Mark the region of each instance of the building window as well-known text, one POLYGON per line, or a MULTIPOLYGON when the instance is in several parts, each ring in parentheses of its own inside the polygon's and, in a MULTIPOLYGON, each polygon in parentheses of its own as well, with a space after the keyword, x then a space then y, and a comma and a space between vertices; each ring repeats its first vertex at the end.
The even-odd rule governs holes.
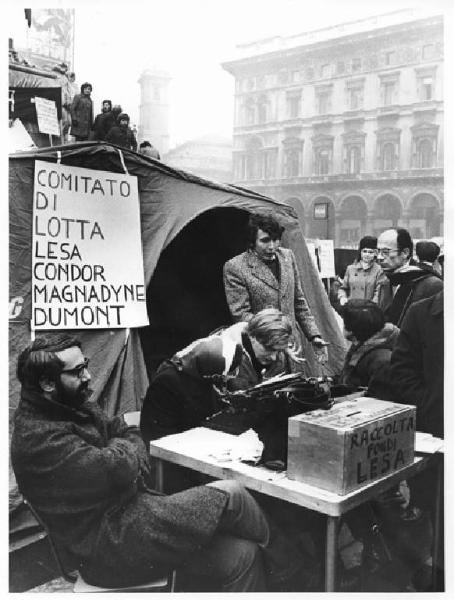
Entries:
POLYGON ((426 78, 422 78, 420 92, 420 96, 422 101, 432 100, 433 96, 433 78, 431 77, 424 77, 426 78))
POLYGON ((247 81, 247 90, 250 91, 254 90, 255 88, 255 78, 248 78, 247 81))
POLYGON ((395 156, 394 143, 389 142, 384 144, 383 143, 382 152, 382 171, 394 170, 395 166, 395 156))
POLYGON ((287 114, 289 118, 296 118, 300 116, 301 102, 301 92, 295 93, 287 93, 287 114))
POLYGON ((350 146, 347 151, 347 172, 350 174, 358 174, 361 169, 361 148, 358 146, 350 146))
POLYGON ((424 45, 422 49, 422 58, 426 60, 434 57, 434 45, 432 44, 427 44, 429 45, 424 45))
POLYGON ((431 168, 433 165, 433 144, 432 140, 426 138, 419 141, 417 145, 417 162, 419 168, 431 168))
POLYGON ((384 82, 382 85, 383 101, 383 105, 385 106, 389 106, 393 104, 394 100, 395 87, 395 83, 393 82, 387 81, 389 82, 384 82))
POLYGON ((330 105, 331 93, 326 91, 322 92, 316 92, 317 111, 320 115, 328 113, 330 109, 330 105))
POLYGON ((276 165, 277 151, 274 149, 268 149, 264 151, 263 172, 263 178, 267 179, 276 178, 276 165))
POLYGON ((349 91, 349 109, 354 110, 362 108, 363 104, 363 89, 361 88, 351 88, 349 91))
POLYGON ((285 150, 285 173, 286 177, 294 177, 299 175, 300 173, 301 152, 300 148, 289 148, 285 150))
POLYGON ((345 65, 344 61, 338 61, 336 66, 336 70, 337 74, 343 74, 345 71, 345 65))
POLYGON ((329 78, 331 75, 331 65, 329 64, 323 64, 321 68, 321 78, 329 78))
POLYGON ((315 168, 316 174, 321 175, 329 174, 330 170, 330 150, 321 148, 316 151, 316 163, 315 168))
POLYGON ((361 58, 354 58, 352 61, 352 72, 358 72, 360 71, 362 66, 362 62, 361 58))
POLYGON ((255 104, 253 99, 249 98, 246 102, 245 107, 245 124, 248 125, 253 125, 255 122, 255 104))
POLYGON ((257 106, 258 122, 260 124, 264 124, 267 120, 267 100, 265 96, 261 96, 258 100, 257 106))
POLYGON ((314 71, 313 67, 308 67, 306 70, 305 75, 307 80, 313 80, 314 78, 314 71))
POLYGON ((389 51, 385 53, 385 65, 389 66, 395 64, 396 60, 396 52, 394 51, 389 51))

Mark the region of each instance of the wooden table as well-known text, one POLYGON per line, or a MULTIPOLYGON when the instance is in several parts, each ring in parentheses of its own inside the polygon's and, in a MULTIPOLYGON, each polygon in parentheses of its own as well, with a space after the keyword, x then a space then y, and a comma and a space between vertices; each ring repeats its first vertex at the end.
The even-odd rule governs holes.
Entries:
POLYGON ((335 591, 336 583, 336 560, 340 519, 344 513, 374 498, 379 494, 389 489, 403 479, 409 478, 419 472, 425 467, 426 459, 422 457, 416 457, 413 463, 346 495, 342 496, 303 483, 288 479, 285 473, 273 472, 263 467, 252 466, 241 462, 235 452, 237 436, 204 428, 197 428, 182 433, 169 436, 150 442, 150 455, 156 459, 157 489, 163 490, 163 462, 168 462, 192 469, 218 479, 234 479, 250 489, 321 513, 327 516, 326 535, 326 550, 325 589, 329 592, 335 591))

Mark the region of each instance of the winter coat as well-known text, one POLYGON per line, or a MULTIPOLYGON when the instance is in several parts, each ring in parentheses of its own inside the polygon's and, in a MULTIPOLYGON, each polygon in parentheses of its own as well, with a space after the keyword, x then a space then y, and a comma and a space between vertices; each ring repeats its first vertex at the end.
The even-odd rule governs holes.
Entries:
POLYGON ((128 585, 149 579, 152 566, 179 565, 210 540, 216 529, 227 499, 224 493, 212 487, 198 487, 167 497, 148 488, 149 463, 146 449, 136 427, 128 427, 120 416, 110 419, 96 406, 88 402, 78 409, 48 400, 38 393, 24 390, 15 417, 11 449, 12 463, 20 490, 42 516, 52 532, 57 544, 66 554, 66 558, 79 567, 84 578, 90 583, 107 586, 128 585))
POLYGON ((384 273, 382 268, 374 261, 368 269, 364 269, 360 261, 348 266, 341 286, 338 295, 339 300, 344 297, 350 299, 365 299, 377 302, 378 300, 379 289, 384 273))
MULTIPOLYGON (((238 323, 220 332, 215 336, 204 338, 190 345, 191 351, 183 350, 161 365, 151 380, 142 408, 140 426, 145 442, 202 425, 205 420, 224 407, 210 381, 203 378, 199 370, 197 348, 212 338, 229 339, 241 349, 241 357, 237 376, 229 381, 228 388, 233 391, 249 388, 262 381, 262 375, 256 372, 250 352, 245 346, 246 340, 243 333, 247 323, 238 323)), ((266 372, 266 376, 272 376, 281 371, 280 367, 270 366, 266 372)), ((220 358, 223 356, 219 350, 220 358)))
POLYGON ((70 111, 71 115, 71 135, 88 139, 91 131, 93 120, 93 104, 91 99, 89 96, 82 94, 76 94, 72 102, 70 111))
POLYGON ((443 414, 444 391, 443 387, 444 377, 444 332, 443 291, 434 296, 415 303, 410 307, 402 323, 401 329, 391 358, 391 369, 392 383, 394 390, 394 401, 417 406, 417 429, 439 437, 444 437, 443 414))
POLYGON ((357 342, 352 345, 347 353, 343 369, 340 378, 340 383, 361 387, 367 387, 369 396, 385 400, 390 400, 393 393, 390 380, 390 361, 393 348, 400 330, 392 323, 386 323, 384 328, 362 343, 357 342))
POLYGON ((115 125, 110 128, 105 138, 106 141, 117 145, 123 147, 136 151, 137 149, 137 142, 133 131, 129 126, 125 127, 119 125, 115 125))
POLYGON ((419 300, 433 296, 443 289, 443 282, 440 275, 424 270, 413 264, 410 264, 400 269, 386 274, 394 293, 387 306, 380 305, 384 311, 386 319, 390 322, 400 326, 410 305, 419 300))
POLYGON ((263 309, 272 307, 278 309, 291 320, 294 339, 300 347, 305 348, 302 332, 309 341, 320 333, 303 293, 295 257, 292 250, 284 248, 278 248, 276 254, 279 262, 280 282, 276 279, 269 267, 252 251, 245 252, 224 263, 224 285, 227 302, 234 321, 249 321, 252 316, 263 309))
POLYGON ((106 112, 108 113, 101 113, 96 116, 94 121, 92 130, 91 139, 96 140, 104 141, 108 132, 115 122, 115 118, 111 111, 106 112))

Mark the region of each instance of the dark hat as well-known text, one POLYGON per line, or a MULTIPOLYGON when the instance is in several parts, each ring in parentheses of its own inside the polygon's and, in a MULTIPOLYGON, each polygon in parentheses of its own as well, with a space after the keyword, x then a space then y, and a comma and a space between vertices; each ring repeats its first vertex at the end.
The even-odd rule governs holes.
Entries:
POLYGON ((117 119, 117 123, 120 123, 121 120, 126 119, 128 122, 129 124, 130 119, 129 115, 126 113, 122 112, 118 115, 117 119))
POLYGON ((372 249, 377 249, 377 238, 374 236, 365 236, 360 240, 359 247, 359 251, 360 251, 365 248, 372 249))

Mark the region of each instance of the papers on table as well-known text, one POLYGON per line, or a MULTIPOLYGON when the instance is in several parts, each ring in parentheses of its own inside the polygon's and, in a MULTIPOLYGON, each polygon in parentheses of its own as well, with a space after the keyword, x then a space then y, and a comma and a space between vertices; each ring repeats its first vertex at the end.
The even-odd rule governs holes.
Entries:
POLYGON ((430 434, 416 431, 415 440, 415 452, 425 454, 433 454, 437 452, 443 452, 444 446, 444 440, 440 438, 435 437, 430 434))

